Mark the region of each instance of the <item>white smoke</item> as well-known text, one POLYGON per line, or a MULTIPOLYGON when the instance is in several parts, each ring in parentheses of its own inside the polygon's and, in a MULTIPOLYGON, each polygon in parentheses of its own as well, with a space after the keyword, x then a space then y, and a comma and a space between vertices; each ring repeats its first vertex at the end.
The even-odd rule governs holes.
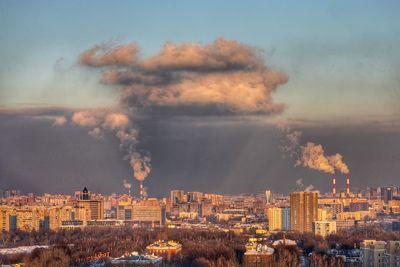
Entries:
POLYGON ((123 184, 124 188, 128 190, 129 192, 132 186, 131 182, 130 184, 125 178, 123 181, 123 184))
POLYGON ((134 177, 139 181, 144 181, 146 177, 147 177, 151 170, 151 166, 150 163, 151 159, 149 155, 142 155, 138 152, 134 152, 131 156, 130 163, 132 168, 134 172, 134 177))

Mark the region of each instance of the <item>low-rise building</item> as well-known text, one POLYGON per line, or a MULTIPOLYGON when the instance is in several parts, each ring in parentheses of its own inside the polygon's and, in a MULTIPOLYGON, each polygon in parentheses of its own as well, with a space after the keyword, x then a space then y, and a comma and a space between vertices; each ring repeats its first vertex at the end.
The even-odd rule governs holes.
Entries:
POLYGON ((325 237, 331 234, 336 233, 336 221, 331 220, 328 220, 324 221, 315 221, 313 224, 313 231, 315 235, 319 235, 323 237, 325 237))

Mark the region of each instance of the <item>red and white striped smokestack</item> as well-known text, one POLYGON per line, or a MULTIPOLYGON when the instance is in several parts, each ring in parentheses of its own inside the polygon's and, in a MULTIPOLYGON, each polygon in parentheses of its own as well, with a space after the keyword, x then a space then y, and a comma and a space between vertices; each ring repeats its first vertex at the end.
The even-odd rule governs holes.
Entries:
POLYGON ((332 179, 332 196, 335 197, 336 197, 336 176, 337 175, 333 174, 332 179))
POLYGON ((143 182, 144 181, 140 181, 140 199, 144 199, 143 183, 143 182))
POLYGON ((350 195, 350 177, 351 176, 347 175, 346 182, 346 194, 348 198, 350 195))

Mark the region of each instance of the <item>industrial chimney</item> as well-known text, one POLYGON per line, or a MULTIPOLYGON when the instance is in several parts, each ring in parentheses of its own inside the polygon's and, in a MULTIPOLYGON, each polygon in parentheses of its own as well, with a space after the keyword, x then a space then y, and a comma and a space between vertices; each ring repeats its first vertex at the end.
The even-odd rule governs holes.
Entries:
POLYGON ((144 198, 143 182, 144 181, 140 181, 140 199, 143 200, 144 198))
POLYGON ((347 175, 346 182, 346 196, 349 197, 350 195, 350 177, 351 176, 347 175))
POLYGON ((332 177, 332 195, 335 199, 336 195, 336 174, 334 173, 332 177))

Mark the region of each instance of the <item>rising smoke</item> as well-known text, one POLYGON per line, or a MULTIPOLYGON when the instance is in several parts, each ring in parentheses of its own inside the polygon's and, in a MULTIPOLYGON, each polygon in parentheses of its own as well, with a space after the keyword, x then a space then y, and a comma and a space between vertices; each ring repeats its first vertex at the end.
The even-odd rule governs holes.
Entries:
POLYGON ((134 173, 134 177, 139 181, 144 181, 146 177, 147 177, 151 170, 151 164, 150 166, 151 157, 147 155, 143 155, 137 152, 134 152, 131 157, 130 163, 134 173))
POLYGON ((325 155, 324 147, 320 144, 315 144, 311 142, 307 142, 305 145, 300 145, 302 134, 302 132, 298 130, 291 130, 289 126, 285 125, 278 125, 280 129, 284 132, 285 136, 284 140, 282 141, 283 145, 281 147, 283 152, 295 161, 294 166, 301 166, 330 174, 334 174, 336 170, 344 174, 349 174, 349 169, 346 163, 344 163, 342 154, 337 153, 330 156, 325 155))
POLYGON ((124 188, 128 190, 129 192, 132 186, 131 182, 130 184, 125 178, 123 181, 123 184, 124 188))

